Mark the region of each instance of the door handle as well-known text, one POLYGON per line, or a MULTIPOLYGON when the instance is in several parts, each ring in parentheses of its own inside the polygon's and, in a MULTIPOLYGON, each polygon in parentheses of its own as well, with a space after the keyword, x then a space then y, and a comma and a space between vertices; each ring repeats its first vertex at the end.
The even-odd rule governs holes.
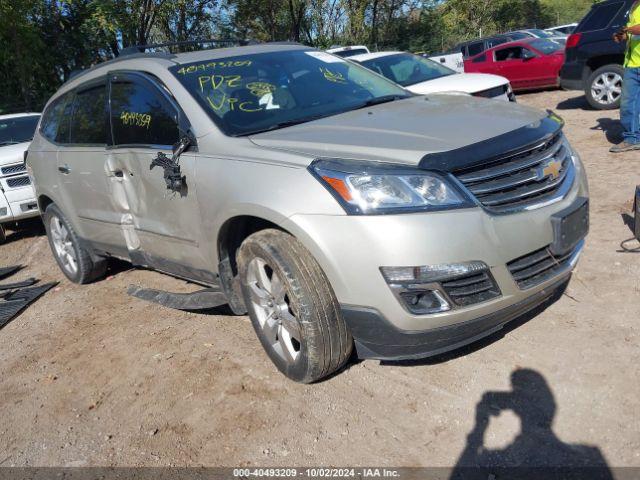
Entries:
POLYGON ((71 170, 69 166, 65 164, 65 165, 58 166, 58 171, 66 175, 70 173, 71 171, 71 170))

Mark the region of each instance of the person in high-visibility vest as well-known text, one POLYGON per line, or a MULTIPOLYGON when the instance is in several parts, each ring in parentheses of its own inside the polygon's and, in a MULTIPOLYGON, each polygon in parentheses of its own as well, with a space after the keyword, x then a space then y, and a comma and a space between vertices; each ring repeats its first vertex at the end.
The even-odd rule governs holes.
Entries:
POLYGON ((609 149, 612 153, 617 153, 635 150, 640 150, 640 0, 637 0, 630 9, 628 23, 618 32, 613 37, 616 42, 627 42, 627 48, 624 63, 624 73, 620 113, 620 119, 624 130, 623 134, 624 142, 609 149))

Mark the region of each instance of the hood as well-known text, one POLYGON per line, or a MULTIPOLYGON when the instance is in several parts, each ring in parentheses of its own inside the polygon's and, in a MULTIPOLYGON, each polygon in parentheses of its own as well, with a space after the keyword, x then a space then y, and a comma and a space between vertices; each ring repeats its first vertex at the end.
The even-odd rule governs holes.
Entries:
POLYGON ((450 92, 454 91, 470 93, 474 93, 479 92, 507 84, 508 80, 503 77, 495 75, 478 73, 461 73, 454 75, 450 75, 432 80, 427 81, 406 87, 409 90, 418 94, 429 94, 439 92, 450 92))
POLYGON ((427 97, 418 96, 345 113, 290 127, 254 135, 249 138, 259 146, 283 150, 308 156, 308 164, 315 157, 365 160, 417 165, 426 154, 455 150, 492 139, 529 126, 537 128, 547 114, 541 111, 508 102, 488 101, 460 95, 435 94, 427 97))
POLYGON ((24 161, 24 153, 28 148, 31 142, 25 142, 17 144, 2 146, 0 146, 0 165, 6 165, 13 164, 24 161))

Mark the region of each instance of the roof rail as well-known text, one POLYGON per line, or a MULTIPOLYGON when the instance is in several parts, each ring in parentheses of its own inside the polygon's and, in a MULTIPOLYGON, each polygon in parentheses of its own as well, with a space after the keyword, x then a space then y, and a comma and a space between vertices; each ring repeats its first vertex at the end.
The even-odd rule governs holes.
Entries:
POLYGON ((219 39, 213 38, 211 39, 203 39, 171 42, 167 42, 155 44, 130 46, 125 48, 120 52, 119 56, 125 56, 139 53, 143 53, 147 50, 166 47, 179 46, 214 44, 225 46, 232 46, 237 45, 241 46, 259 43, 253 40, 235 39, 232 38, 228 39, 219 39))

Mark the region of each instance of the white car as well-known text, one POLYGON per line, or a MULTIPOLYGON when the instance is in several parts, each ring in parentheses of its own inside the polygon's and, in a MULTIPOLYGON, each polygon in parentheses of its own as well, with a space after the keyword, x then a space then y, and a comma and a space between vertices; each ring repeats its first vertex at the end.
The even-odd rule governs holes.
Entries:
POLYGON ((21 114, 0 115, 0 242, 4 240, 4 224, 14 222, 39 215, 38 207, 33 188, 25 164, 25 154, 35 133, 40 117, 39 113, 25 113, 21 114))
POLYGON ((453 70, 427 58, 409 53, 397 51, 389 51, 353 56, 348 60, 355 61, 417 94, 424 94, 448 92, 465 93, 475 96, 507 101, 516 101, 509 82, 506 78, 497 75, 474 73, 458 73, 453 70))
POLYGON ((420 55, 422 56, 451 69, 459 73, 464 73, 464 58, 461 52, 457 52, 453 53, 445 53, 434 55, 420 55))
POLYGON ((576 23, 571 23, 573 24, 562 25, 545 29, 545 31, 549 32, 555 35, 559 34, 562 35, 568 36, 569 35, 574 31, 578 24, 576 23))

